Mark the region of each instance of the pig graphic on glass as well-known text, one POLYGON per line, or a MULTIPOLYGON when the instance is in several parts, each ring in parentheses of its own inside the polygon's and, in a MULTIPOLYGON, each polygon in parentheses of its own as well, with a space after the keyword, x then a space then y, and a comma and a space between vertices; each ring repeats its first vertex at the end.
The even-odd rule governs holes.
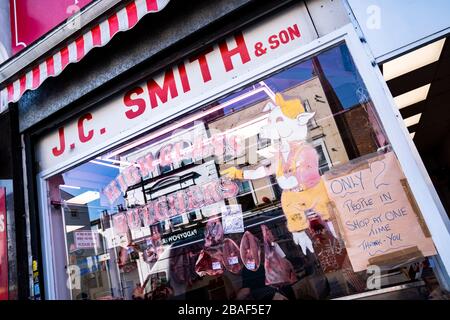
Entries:
POLYGON ((306 142, 308 131, 308 123, 316 114, 307 112, 299 99, 292 99, 286 100, 279 92, 275 98, 276 105, 270 102, 264 107, 263 112, 268 113, 268 124, 261 129, 260 137, 271 140, 274 147, 273 156, 269 164, 260 166, 252 170, 242 170, 235 167, 228 168, 220 173, 232 179, 249 180, 259 179, 275 174, 278 183, 282 190, 281 202, 283 211, 287 220, 287 227, 292 234, 294 242, 299 245, 306 256, 308 250, 314 252, 312 241, 306 231, 310 228, 307 213, 312 210, 318 213, 326 223, 330 232, 335 236, 335 231, 332 224, 329 220, 328 204, 329 200, 324 183, 319 171, 319 157, 315 148, 306 142))

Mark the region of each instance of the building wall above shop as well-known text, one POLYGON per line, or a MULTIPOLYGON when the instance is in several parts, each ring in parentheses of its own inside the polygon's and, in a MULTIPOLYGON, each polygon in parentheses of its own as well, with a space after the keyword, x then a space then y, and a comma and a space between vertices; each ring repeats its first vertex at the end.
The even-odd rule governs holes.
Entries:
MULTIPOLYGON (((115 92, 120 91, 179 59, 196 51, 211 42, 265 14, 292 3, 302 2, 302 0, 221 0, 217 1, 199 0, 194 2, 176 1, 171 1, 164 11, 144 18, 134 29, 118 35, 106 47, 96 49, 81 62, 75 65, 70 65, 59 77, 48 79, 38 90, 27 92, 19 102, 20 130, 24 131, 33 127, 42 129, 44 123, 51 127, 56 118, 63 120, 101 101, 115 92)), ((311 0, 306 3, 317 32, 320 37, 350 22, 341 1, 323 0, 311 0)))

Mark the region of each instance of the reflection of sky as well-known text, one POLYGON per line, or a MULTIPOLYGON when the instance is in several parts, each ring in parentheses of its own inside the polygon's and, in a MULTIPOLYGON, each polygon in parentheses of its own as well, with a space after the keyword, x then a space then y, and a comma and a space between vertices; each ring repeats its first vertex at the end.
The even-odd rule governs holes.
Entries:
MULTIPOLYGON (((357 90, 364 86, 346 46, 342 45, 323 52, 319 56, 319 60, 323 69, 325 76, 333 87, 341 103, 345 109, 355 106, 359 101, 357 90)), ((275 93, 284 91, 288 89, 299 85, 299 84, 309 80, 313 77, 313 67, 312 60, 309 59, 274 75, 269 78, 264 80, 265 84, 275 93)), ((233 110, 238 110, 243 107, 256 103, 262 100, 267 99, 267 95, 263 93, 243 100, 225 109, 225 114, 233 110)), ((256 85, 232 95, 220 101, 222 103, 230 100, 238 96, 243 93, 253 90, 260 85, 256 85)))
MULTIPOLYGON (((63 174, 64 182, 66 185, 71 186, 82 187, 80 190, 74 189, 64 188, 65 191, 73 195, 74 197, 88 191, 99 191, 102 197, 98 200, 93 201, 88 204, 90 220, 92 221, 99 218, 102 210, 109 209, 108 201, 102 193, 102 190, 114 179, 119 175, 120 171, 118 167, 114 168, 110 166, 106 166, 92 163, 86 163, 63 174)), ((114 204, 116 207, 119 203, 123 203, 122 199, 119 199, 120 202, 114 204)))
POLYGON ((325 74, 335 91, 344 108, 349 108, 354 106, 359 103, 359 99, 356 93, 359 88, 364 87, 362 80, 359 75, 354 64, 347 47, 343 45, 331 49, 319 55, 319 59, 325 74))

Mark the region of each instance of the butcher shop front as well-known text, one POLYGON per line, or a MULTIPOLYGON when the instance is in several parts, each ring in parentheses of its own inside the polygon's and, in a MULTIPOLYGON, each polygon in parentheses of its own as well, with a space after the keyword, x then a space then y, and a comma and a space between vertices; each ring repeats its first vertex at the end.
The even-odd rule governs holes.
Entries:
POLYGON ((381 293, 420 286, 431 292, 439 283, 435 273, 437 250, 428 226, 433 217, 415 196, 421 189, 421 179, 405 142, 409 135, 395 116, 391 101, 385 94, 380 80, 353 28, 348 26, 318 39, 304 5, 300 3, 246 29, 237 31, 216 43, 112 97, 42 135, 35 148, 38 165, 38 187, 45 291, 48 297, 61 299, 238 300, 279 300, 357 298, 375 292, 381 293))

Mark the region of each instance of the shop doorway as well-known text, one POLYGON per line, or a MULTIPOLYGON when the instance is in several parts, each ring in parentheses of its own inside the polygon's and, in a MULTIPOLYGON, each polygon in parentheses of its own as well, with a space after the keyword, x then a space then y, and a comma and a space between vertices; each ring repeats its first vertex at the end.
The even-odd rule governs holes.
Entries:
POLYGON ((444 207, 448 215, 450 215, 450 114, 448 103, 450 96, 450 41, 448 37, 433 42, 388 62, 381 66, 385 79, 414 142, 444 207))

